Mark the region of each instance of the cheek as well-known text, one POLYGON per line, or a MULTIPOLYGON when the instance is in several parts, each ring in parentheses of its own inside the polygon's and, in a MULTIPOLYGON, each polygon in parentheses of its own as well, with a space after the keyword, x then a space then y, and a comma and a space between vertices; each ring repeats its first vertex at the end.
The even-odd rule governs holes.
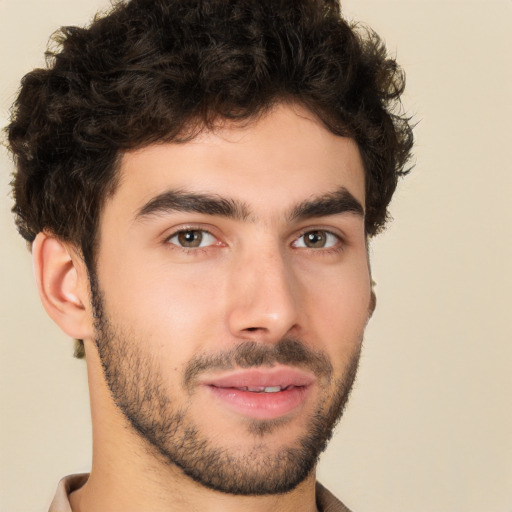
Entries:
POLYGON ((139 261, 135 258, 129 258, 130 264, 124 263, 104 267, 100 281, 106 297, 108 312, 117 324, 122 325, 124 330, 131 333, 160 352, 161 357, 165 357, 165 351, 175 357, 180 353, 189 354, 206 342, 206 334, 211 332, 215 324, 214 319, 219 317, 217 291, 219 287, 217 282, 216 273, 198 269, 195 265, 170 266, 160 262, 139 261))
POLYGON ((370 277, 366 261, 337 269, 303 282, 302 287, 308 291, 304 294, 309 330, 314 337, 320 343, 333 359, 333 364, 337 361, 345 362, 359 347, 365 327, 369 317, 369 309, 371 289, 370 277))

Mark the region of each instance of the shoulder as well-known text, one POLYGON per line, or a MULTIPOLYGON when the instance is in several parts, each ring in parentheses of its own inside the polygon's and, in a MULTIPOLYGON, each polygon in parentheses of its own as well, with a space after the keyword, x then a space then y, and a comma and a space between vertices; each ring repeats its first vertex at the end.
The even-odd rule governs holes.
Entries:
POLYGON ((89 474, 76 474, 65 477, 61 480, 58 485, 56 494, 49 508, 49 512, 72 512, 69 501, 69 494, 75 490, 83 486, 89 477, 89 474))
POLYGON ((316 486, 316 498, 318 510, 321 512, 352 512, 344 504, 329 491, 319 483, 317 481, 316 486))

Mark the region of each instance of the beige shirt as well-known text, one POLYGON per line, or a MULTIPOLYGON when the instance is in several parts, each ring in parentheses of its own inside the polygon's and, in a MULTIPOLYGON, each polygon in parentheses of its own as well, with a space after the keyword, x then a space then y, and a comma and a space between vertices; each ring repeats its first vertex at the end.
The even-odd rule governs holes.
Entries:
MULTIPOLYGON (((68 476, 62 479, 59 483, 56 494, 50 506, 49 512, 72 512, 69 500, 69 494, 73 491, 84 485, 88 478, 89 474, 77 474, 68 476)), ((339 500, 320 484, 317 482, 316 489, 317 506, 320 512, 351 512, 339 500)))

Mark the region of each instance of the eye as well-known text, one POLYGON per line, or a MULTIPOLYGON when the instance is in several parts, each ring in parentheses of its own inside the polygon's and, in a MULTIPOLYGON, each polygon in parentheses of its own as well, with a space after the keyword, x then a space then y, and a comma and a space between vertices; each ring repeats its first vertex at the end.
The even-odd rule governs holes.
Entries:
POLYGON ((167 242, 183 248, 188 248, 192 249, 205 247, 213 245, 216 241, 216 238, 210 233, 204 230, 188 229, 186 230, 181 230, 168 238, 167 242))
POLYGON ((340 241, 339 237, 325 230, 312 230, 304 233, 294 241, 293 246, 300 248, 323 249, 335 247, 340 241))

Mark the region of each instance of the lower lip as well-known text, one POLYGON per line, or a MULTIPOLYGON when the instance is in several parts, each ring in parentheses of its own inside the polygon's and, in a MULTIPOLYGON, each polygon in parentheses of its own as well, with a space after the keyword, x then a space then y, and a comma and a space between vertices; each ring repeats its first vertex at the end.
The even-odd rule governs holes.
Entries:
POLYGON ((256 419, 266 420, 279 418, 291 413, 295 410, 302 406, 306 399, 309 386, 294 387, 290 389, 272 393, 260 393, 245 391, 235 388, 227 388, 211 386, 207 386, 211 393, 226 406, 237 413, 256 419))

